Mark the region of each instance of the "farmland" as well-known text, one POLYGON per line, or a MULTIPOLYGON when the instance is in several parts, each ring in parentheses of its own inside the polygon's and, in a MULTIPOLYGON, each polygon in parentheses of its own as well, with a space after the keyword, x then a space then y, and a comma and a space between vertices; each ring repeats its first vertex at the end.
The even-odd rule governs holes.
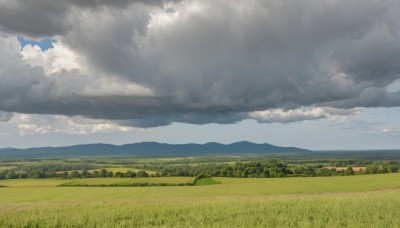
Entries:
POLYGON ((170 184, 182 184, 193 183, 194 178, 190 177, 167 177, 163 178, 136 178, 132 179, 118 178, 101 178, 79 179, 72 180, 56 179, 57 178, 49 179, 23 179, 25 180, 18 179, 6 180, 0 181, 0 185, 8 187, 30 187, 28 188, 37 187, 48 187, 84 185, 89 186, 103 185, 116 184, 120 184, 122 185, 132 183, 140 183, 159 184, 163 183, 170 184))
POLYGON ((193 184, 195 178, 191 177, 155 177, 153 178, 131 178, 127 179, 123 178, 97 178, 81 179, 75 180, 61 184, 61 186, 129 186, 152 185, 189 185, 193 184))
MULTIPOLYGON (((379 174, 360 176, 308 178, 279 178, 273 179, 251 178, 212 178, 220 184, 200 186, 137 187, 133 188, 119 187, 59 187, 59 185, 72 180, 49 179, 43 180, 28 179, 24 180, 8 180, 0 181, 0 185, 9 186, 0 188, 0 226, 34 226, 38 224, 45 226, 109 226, 204 226, 247 226, 251 224, 255 226, 324 226, 329 227, 337 225, 357 227, 374 227, 378 226, 391 227, 400 225, 400 174, 379 174)), ((147 182, 167 182, 161 178, 141 178, 147 182)), ((175 183, 190 179, 182 179, 169 179, 175 183)), ((94 183, 99 179, 89 179, 94 183)))
POLYGON ((246 227, 250 226, 271 227, 335 227, 339 226, 360 227, 400 227, 400 185, 399 160, 362 158, 354 159, 345 156, 335 159, 305 159, 301 157, 284 157, 280 160, 269 157, 247 155, 243 156, 180 157, 151 158, 121 157, 30 159, 17 158, 0 160, 1 167, 0 194, 0 227, 78 227, 83 226, 94 227, 157 226, 172 227, 246 227), (358 166, 366 169, 357 170, 358 166))

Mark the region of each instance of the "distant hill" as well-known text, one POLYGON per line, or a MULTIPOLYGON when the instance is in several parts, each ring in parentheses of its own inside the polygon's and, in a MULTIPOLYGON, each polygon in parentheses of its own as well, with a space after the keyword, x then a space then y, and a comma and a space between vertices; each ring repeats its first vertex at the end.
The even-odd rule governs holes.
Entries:
POLYGON ((154 142, 145 142, 121 145, 122 146, 107 144, 95 144, 79 145, 63 147, 48 147, 21 149, 11 148, 6 148, 0 149, 0 156, 13 157, 33 157, 62 156, 114 156, 118 155, 141 156, 151 157, 158 156, 184 156, 207 155, 218 154, 222 155, 245 154, 256 154, 291 153, 306 153, 312 151, 294 147, 280 147, 265 143, 266 144, 258 144, 244 141, 230 144, 222 144, 213 142, 204 144, 166 144, 154 142))

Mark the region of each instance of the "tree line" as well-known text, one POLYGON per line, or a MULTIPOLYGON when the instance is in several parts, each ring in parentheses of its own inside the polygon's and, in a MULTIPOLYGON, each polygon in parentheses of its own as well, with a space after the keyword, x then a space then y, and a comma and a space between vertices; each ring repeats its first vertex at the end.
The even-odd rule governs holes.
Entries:
MULTIPOLYGON (((334 176, 356 175, 387 173, 395 173, 400 171, 400 164, 397 162, 379 162, 369 163, 365 170, 355 172, 350 165, 344 170, 338 170, 334 168, 327 169, 322 167, 322 165, 314 166, 301 165, 294 167, 289 167, 286 163, 274 159, 263 162, 256 162, 256 161, 244 163, 240 162, 233 164, 204 164, 195 166, 183 165, 177 166, 153 167, 156 172, 151 174, 144 171, 113 172, 104 168, 99 170, 87 171, 95 167, 87 164, 69 165, 71 164, 61 165, 59 164, 55 165, 51 164, 28 167, 21 169, 16 169, 4 170, 0 172, 0 179, 37 178, 61 178, 65 179, 82 178, 124 178, 174 176, 187 176, 196 177, 200 176, 211 177, 259 178, 297 177, 334 176)), ((343 163, 338 164, 343 166, 343 163)))

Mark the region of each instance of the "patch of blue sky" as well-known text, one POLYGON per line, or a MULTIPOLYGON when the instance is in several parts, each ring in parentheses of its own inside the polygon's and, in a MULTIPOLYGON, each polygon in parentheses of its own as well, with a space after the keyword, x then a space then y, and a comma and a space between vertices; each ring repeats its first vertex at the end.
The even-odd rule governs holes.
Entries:
POLYGON ((53 48, 53 44, 55 41, 54 39, 50 38, 45 38, 39 41, 31 39, 28 39, 22 36, 18 36, 17 38, 21 46, 21 49, 25 47, 27 45, 35 46, 39 46, 43 52, 51 48, 53 48))

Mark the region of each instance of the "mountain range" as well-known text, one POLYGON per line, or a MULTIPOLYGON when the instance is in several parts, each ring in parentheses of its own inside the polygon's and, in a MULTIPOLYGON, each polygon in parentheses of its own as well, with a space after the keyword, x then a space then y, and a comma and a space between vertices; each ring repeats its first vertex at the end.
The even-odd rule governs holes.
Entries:
POLYGON ((4 148, 0 149, 0 156, 13 157, 36 157, 59 156, 114 156, 118 155, 139 156, 151 157, 158 156, 184 156, 207 155, 217 154, 222 155, 247 154, 263 154, 286 153, 304 153, 311 152, 310 150, 293 147, 281 147, 265 143, 263 144, 258 144, 245 141, 228 144, 223 144, 212 142, 204 144, 196 144, 192 143, 188 144, 169 144, 154 142, 145 142, 121 145, 103 144, 94 144, 78 145, 62 147, 45 147, 21 149, 13 148, 4 148))

